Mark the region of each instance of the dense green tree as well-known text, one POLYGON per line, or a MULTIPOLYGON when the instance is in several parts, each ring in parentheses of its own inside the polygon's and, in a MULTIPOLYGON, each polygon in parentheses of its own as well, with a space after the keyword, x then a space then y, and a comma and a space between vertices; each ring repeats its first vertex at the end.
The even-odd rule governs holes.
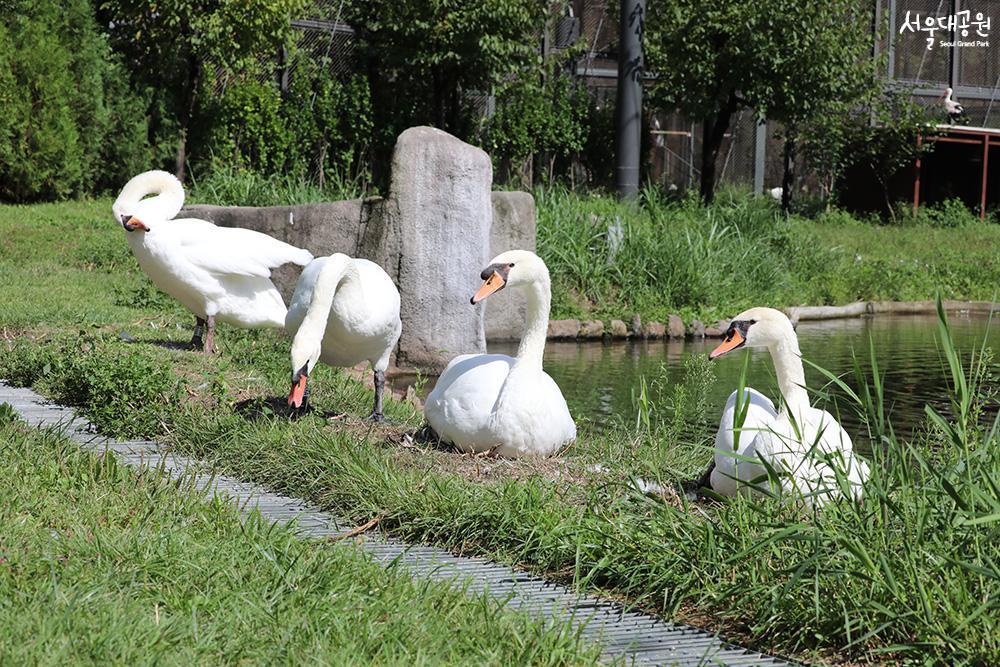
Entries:
POLYGON ((198 93, 205 77, 206 63, 238 70, 245 59, 260 54, 273 55, 287 37, 292 15, 304 6, 303 0, 159 0, 154 3, 144 0, 102 0, 100 7, 102 22, 108 26, 115 47, 124 54, 133 74, 133 83, 139 87, 149 87, 154 93, 150 110, 153 118, 159 119, 163 114, 176 120, 178 136, 175 164, 176 174, 183 179, 187 157, 187 136, 197 109, 198 93))
POLYGON ((0 16, 0 199, 22 201, 57 198, 118 187, 124 175, 146 161, 144 105, 128 92, 125 73, 95 23, 90 3, 86 0, 12 0, 9 11, 0 16))
POLYGON ((651 3, 646 33, 647 62, 656 76, 651 100, 662 108, 677 108, 691 117, 703 119, 701 193, 706 203, 714 197, 717 155, 734 114, 741 108, 751 108, 761 115, 798 126, 831 100, 858 94, 860 80, 867 80, 864 75, 872 44, 871 17, 856 0, 721 0, 710 3, 693 0, 675 0, 669 3, 651 3))
POLYGON ((536 59, 547 6, 536 0, 370 0, 344 3, 343 17, 354 29, 362 68, 369 81, 374 114, 373 119, 378 147, 375 164, 385 163, 396 135, 411 124, 430 124, 468 139, 476 126, 468 120, 462 92, 477 91, 487 93, 496 85, 515 75, 536 59))

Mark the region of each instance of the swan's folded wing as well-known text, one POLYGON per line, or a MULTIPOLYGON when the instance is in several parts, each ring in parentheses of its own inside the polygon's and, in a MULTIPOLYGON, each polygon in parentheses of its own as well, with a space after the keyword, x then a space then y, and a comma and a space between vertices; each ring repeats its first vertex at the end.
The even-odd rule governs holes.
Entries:
POLYGON ((259 232, 238 228, 223 228, 204 221, 192 219, 172 222, 176 227, 188 261, 211 273, 269 278, 272 269, 290 263, 306 265, 313 259, 308 250, 300 249, 259 232))

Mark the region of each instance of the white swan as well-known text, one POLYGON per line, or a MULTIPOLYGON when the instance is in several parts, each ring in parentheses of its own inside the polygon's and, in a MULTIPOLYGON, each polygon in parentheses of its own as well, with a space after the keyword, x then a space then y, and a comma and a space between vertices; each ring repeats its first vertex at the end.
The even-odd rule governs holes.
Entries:
POLYGON ((399 291, 381 267, 365 259, 354 259, 340 253, 313 260, 303 271, 296 286, 285 321, 286 332, 294 338, 291 349, 292 373, 292 386, 288 401, 289 407, 301 408, 306 401, 307 378, 318 361, 334 366, 349 367, 366 360, 373 366, 375 386, 375 403, 370 419, 382 422, 382 397, 386 368, 401 331, 399 291))
POLYGON ((741 492, 748 493, 756 483, 766 489, 767 471, 760 461, 766 461, 781 476, 783 489, 800 493, 811 503, 820 504, 844 490, 853 498, 860 498, 869 473, 868 465, 854 453, 850 437, 833 416, 823 410, 811 407, 797 338, 790 320, 782 312, 769 308, 752 308, 739 315, 732 321, 723 341, 709 356, 714 359, 741 347, 766 347, 771 354, 782 399, 780 411, 762 394, 748 387, 739 403, 746 415, 736 438, 738 390, 733 392, 725 406, 715 444, 714 468, 710 475, 710 487, 719 494, 731 496, 741 492))
POLYGON ((128 242, 139 264, 157 287, 180 302, 196 316, 195 332, 191 344, 210 353, 213 347, 215 322, 219 321, 242 327, 283 327, 286 310, 283 300, 270 279, 271 270, 287 263, 306 265, 312 258, 311 253, 252 230, 220 227, 200 219, 173 219, 184 205, 183 185, 172 175, 163 171, 148 171, 132 178, 124 187, 113 205, 114 219, 125 228, 128 242))
POLYGON ((516 357, 496 354, 462 355, 450 361, 425 403, 425 415, 430 425, 442 440, 449 442, 466 452, 482 452, 496 449, 497 453, 510 457, 551 455, 576 438, 576 428, 560 389, 542 367, 551 297, 549 272, 543 261, 533 253, 522 250, 512 250, 498 255, 482 273, 484 284, 471 300, 474 305, 505 286, 524 287, 528 296, 528 318, 516 357))

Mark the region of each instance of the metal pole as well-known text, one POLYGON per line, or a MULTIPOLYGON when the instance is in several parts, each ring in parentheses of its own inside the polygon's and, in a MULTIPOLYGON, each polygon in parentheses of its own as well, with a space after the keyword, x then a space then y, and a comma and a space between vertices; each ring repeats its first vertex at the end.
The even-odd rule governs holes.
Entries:
POLYGON ((645 17, 645 0, 620 0, 620 21, 616 116, 616 135, 617 163, 616 180, 619 196, 623 199, 632 198, 638 191, 642 113, 642 80, 644 67, 641 41, 645 17))
POLYGON ((764 190, 764 177, 766 158, 766 148, 767 122, 764 120, 756 124, 755 149, 754 172, 754 192, 757 194, 762 194, 764 190))

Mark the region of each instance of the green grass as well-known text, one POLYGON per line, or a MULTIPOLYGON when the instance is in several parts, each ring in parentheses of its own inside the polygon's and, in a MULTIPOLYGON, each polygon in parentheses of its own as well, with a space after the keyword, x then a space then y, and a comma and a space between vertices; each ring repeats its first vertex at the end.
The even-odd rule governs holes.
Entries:
POLYGON ((539 211, 538 247, 553 276, 553 317, 629 318, 637 312, 646 320, 665 321, 668 314, 680 314, 687 323, 696 318, 713 323, 753 306, 839 305, 859 300, 930 300, 939 288, 947 299, 991 299, 1000 280, 1000 225, 980 222, 959 205, 904 219, 906 225, 888 226, 859 221, 837 210, 812 219, 796 216, 785 219, 772 199, 726 191, 707 209, 691 198, 668 203, 651 190, 644 192, 639 204, 629 206, 604 195, 581 196, 559 190, 536 192, 539 211), (623 240, 612 261, 610 226, 621 221, 623 240))
POLYGON ((113 456, 85 455, 55 433, 39 433, 7 420, 0 427, 0 487, 5 489, 0 522, 0 660, 4 664, 140 663, 197 664, 515 664, 530 665, 591 664, 597 659, 593 649, 582 647, 575 632, 503 610, 501 603, 482 596, 469 597, 446 584, 411 580, 406 574, 380 568, 350 546, 301 541, 288 529, 271 526, 256 516, 244 522, 225 502, 207 502, 194 492, 164 480, 155 472, 139 475, 116 463, 113 456))
MULTIPOLYGON (((863 413, 875 450, 870 460, 874 473, 863 504, 842 503, 812 513, 790 499, 691 503, 673 493, 656 499, 632 492, 629 479, 639 475, 668 484, 698 474, 710 460, 711 433, 699 424, 718 407, 704 404, 709 369, 695 361, 662 406, 639 395, 640 418, 602 431, 580 419, 580 441, 557 462, 501 462, 464 457, 406 439, 421 425, 420 415, 409 405, 390 400, 386 407, 395 424, 378 428, 352 418, 329 421, 319 412, 294 422, 268 410, 264 399, 288 394, 287 342, 275 333, 220 329, 220 355, 209 358, 156 345, 164 339, 181 342, 189 338, 188 316, 150 295, 135 267, 127 262, 89 266, 78 263, 78 246, 95 244, 78 231, 77 219, 39 230, 0 208, 0 230, 18 234, 30 245, 16 262, 0 258, 0 267, 20 284, 37 275, 36 299, 18 305, 17 318, 0 317, 0 326, 28 329, 0 346, 0 373, 82 405, 109 433, 161 435, 180 451, 208 459, 231 474, 309 499, 362 521, 380 514, 383 526, 402 537, 424 540, 518 564, 584 588, 607 591, 665 615, 717 629, 761 649, 788 652, 804 659, 967 664, 1000 663, 1000 441, 992 414, 998 407, 996 367, 985 350, 959 360, 943 333, 941 363, 954 368, 954 421, 929 414, 927 425, 907 441, 896 436, 884 414, 877 377, 858 378, 854 385, 870 388, 852 407, 863 413), (149 377, 169 377, 129 386, 135 410, 158 404, 156 423, 133 423, 126 410, 106 412, 79 396, 110 391, 138 363, 149 377), (94 287, 81 293, 68 314, 60 297, 68 275, 87 281, 94 287), (69 239, 52 252, 44 239, 69 239)), ((811 225, 815 235, 840 228, 854 228, 857 249, 884 255, 880 234, 896 233, 895 247, 907 249, 919 235, 982 257, 994 228, 969 225, 951 231, 918 225, 886 229, 831 219, 820 223, 761 218, 759 231, 740 230, 744 252, 735 259, 713 254, 716 241, 704 242, 706 255, 724 263, 717 280, 730 270, 765 279, 775 266, 752 266, 762 237, 781 232, 781 225, 811 225)), ((365 415, 372 394, 342 372, 322 367, 314 380, 314 404, 322 411, 365 415)), ((734 277, 726 284, 750 300, 753 289, 734 277)), ((941 247, 919 250, 929 261, 952 252, 941 247)), ((628 259, 644 271, 638 244, 628 259)), ((718 223, 726 213, 712 210, 703 216, 718 223)), ((982 270, 953 263, 955 272, 982 270)), ((651 229, 643 231, 650 244, 658 239, 651 229)), ((846 234, 829 232, 841 244, 846 234)))

